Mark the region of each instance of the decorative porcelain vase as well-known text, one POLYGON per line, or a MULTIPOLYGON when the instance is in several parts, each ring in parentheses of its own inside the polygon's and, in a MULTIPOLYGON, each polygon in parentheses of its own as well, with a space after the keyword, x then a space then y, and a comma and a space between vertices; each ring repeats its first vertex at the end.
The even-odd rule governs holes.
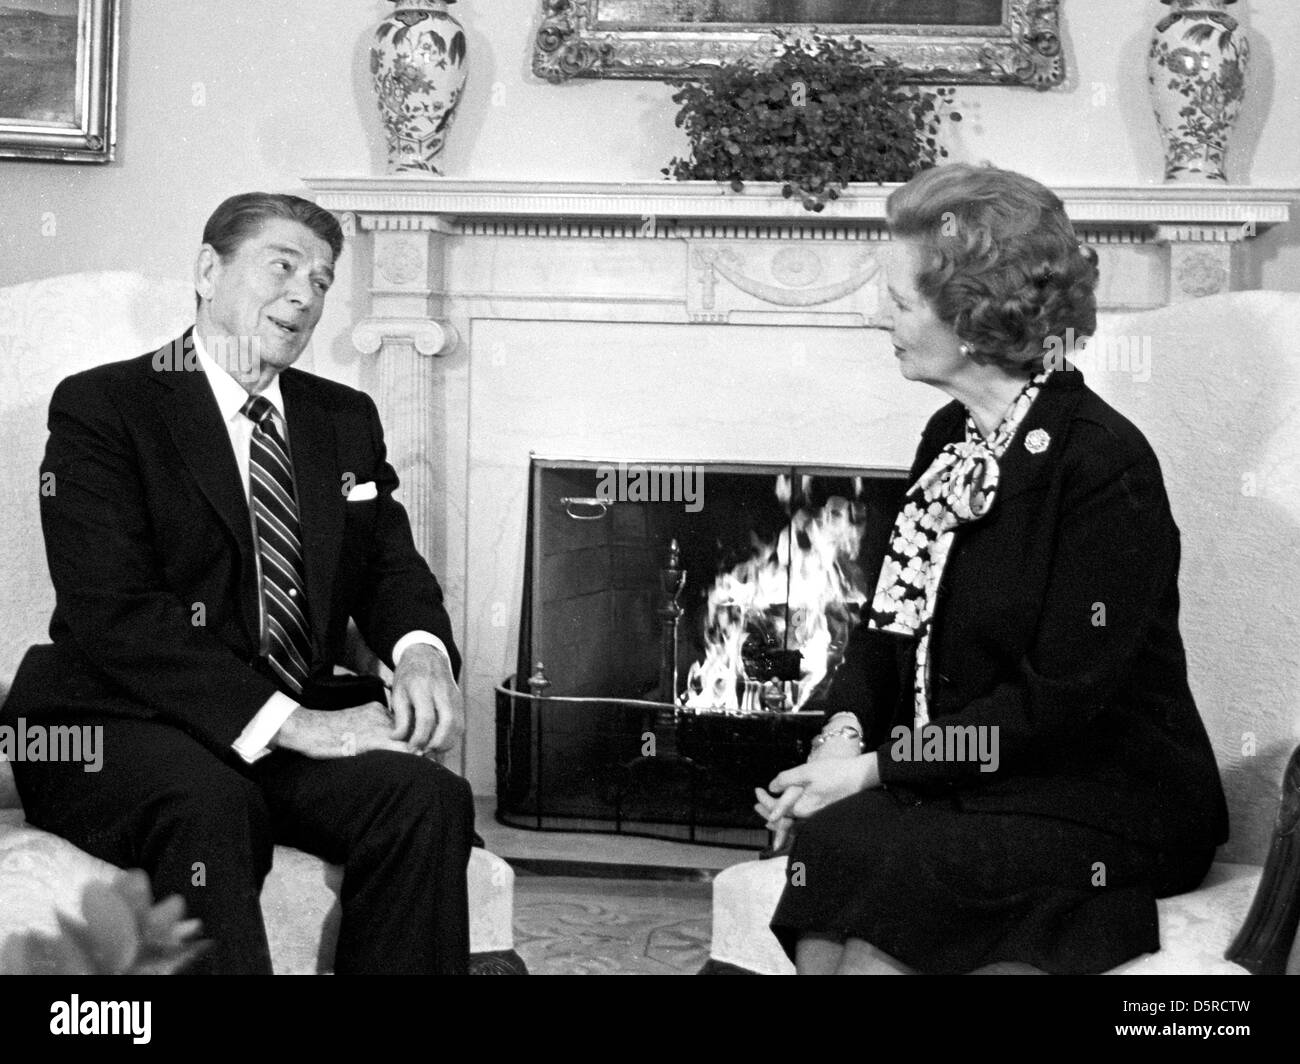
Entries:
POLYGON ((1224 166, 1229 132, 1239 113, 1245 89, 1245 74, 1249 59, 1249 43, 1237 20, 1228 14, 1225 7, 1237 0, 1160 0, 1172 9, 1157 23, 1148 56, 1148 74, 1154 108, 1165 147, 1167 182, 1227 182, 1224 166))
POLYGON ((449 0, 392 0, 396 10, 377 27, 370 53, 370 68, 387 139, 389 172, 440 173, 434 161, 443 149, 457 110, 467 76, 466 39, 463 27, 448 11, 449 0))

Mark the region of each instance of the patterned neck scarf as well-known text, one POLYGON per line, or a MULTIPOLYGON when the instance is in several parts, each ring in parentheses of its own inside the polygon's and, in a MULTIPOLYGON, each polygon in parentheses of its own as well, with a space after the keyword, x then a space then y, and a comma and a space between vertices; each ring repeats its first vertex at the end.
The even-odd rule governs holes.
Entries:
POLYGON ((868 627, 901 635, 917 637, 914 713, 916 728, 929 722, 929 639, 936 598, 956 527, 984 516, 994 504, 1000 474, 998 463, 1052 370, 1047 370, 1031 379, 1010 406, 991 439, 985 441, 968 410, 964 440, 947 444, 907 493, 895 524, 869 612, 868 627))

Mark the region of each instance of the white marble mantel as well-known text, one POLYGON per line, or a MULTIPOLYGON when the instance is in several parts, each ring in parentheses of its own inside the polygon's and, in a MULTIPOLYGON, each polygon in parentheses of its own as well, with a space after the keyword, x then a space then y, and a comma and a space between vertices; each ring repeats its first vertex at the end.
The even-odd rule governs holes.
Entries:
MULTIPOLYGON (((714 182, 572 182, 479 181, 421 177, 393 176, 368 178, 306 178, 319 203, 340 215, 355 230, 379 232, 423 231, 442 235, 528 237, 548 239, 652 239, 656 240, 755 239, 786 241, 886 241, 885 200, 895 185, 856 185, 820 213, 809 212, 770 183, 752 183, 740 194, 714 182)), ((1063 187, 1056 189, 1083 239, 1103 250, 1103 276, 1102 305, 1112 309, 1156 306, 1249 286, 1252 275, 1239 250, 1255 236, 1290 220, 1290 208, 1300 190, 1208 185, 1167 185, 1146 187, 1063 187)), ((373 246, 376 257, 384 252, 382 239, 373 246)))
MULTIPOLYGON (((392 176, 307 178, 318 202, 344 220, 362 305, 354 306, 353 343, 374 361, 368 376, 380 407, 418 544, 443 582, 466 661, 467 736, 464 769, 478 793, 493 791, 494 685, 513 670, 522 574, 529 452, 628 460, 796 460, 907 466, 919 427, 937 404, 930 390, 898 381, 883 326, 883 282, 890 251, 883 204, 892 186, 858 186, 816 215, 769 185, 750 185, 740 194, 703 182, 592 183, 488 181, 392 176)), ((1251 238, 1287 221, 1298 190, 1164 185, 1147 188, 1059 188, 1076 228, 1101 256, 1100 304, 1107 310, 1139 310, 1258 284, 1251 238)))
MULTIPOLYGON (((703 220, 794 221, 857 223, 882 223, 886 198, 896 185, 857 184, 820 214, 806 211, 795 201, 785 199, 774 183, 750 183, 741 194, 716 183, 699 181, 584 182, 476 180, 396 175, 376 177, 316 177, 303 179, 322 205, 332 210, 390 214, 396 212, 446 215, 461 219, 493 217, 523 219, 592 218, 638 219, 646 216, 703 220)), ((1253 218, 1262 228, 1289 221, 1289 206, 1300 194, 1298 189, 1203 184, 1173 184, 1157 186, 1064 186, 1056 188, 1074 222, 1108 227, 1150 225, 1241 225, 1253 218)))

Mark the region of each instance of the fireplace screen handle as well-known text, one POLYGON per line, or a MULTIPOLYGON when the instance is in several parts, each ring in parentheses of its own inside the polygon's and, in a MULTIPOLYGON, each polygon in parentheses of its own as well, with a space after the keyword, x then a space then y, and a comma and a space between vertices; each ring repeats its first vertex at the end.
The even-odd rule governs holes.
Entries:
POLYGON ((564 506, 569 517, 575 520, 586 521, 603 519, 612 504, 612 500, 592 497, 562 497, 560 501, 564 506))

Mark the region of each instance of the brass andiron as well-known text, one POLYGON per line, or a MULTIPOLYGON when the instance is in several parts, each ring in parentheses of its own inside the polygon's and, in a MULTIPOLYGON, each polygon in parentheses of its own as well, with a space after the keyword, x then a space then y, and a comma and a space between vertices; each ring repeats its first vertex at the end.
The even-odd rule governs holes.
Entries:
POLYGON ((1224 956, 1257 975, 1284 974, 1300 921, 1300 747, 1296 748, 1283 775, 1282 797, 1269 852, 1255 897, 1244 925, 1224 956))
POLYGON ((684 608, 677 602, 685 584, 687 572, 681 568, 679 546, 675 537, 670 543, 667 566, 659 571, 661 588, 665 597, 663 604, 657 612, 662 626, 661 642, 660 699, 676 707, 678 703, 677 679, 678 675, 678 627, 684 608))

